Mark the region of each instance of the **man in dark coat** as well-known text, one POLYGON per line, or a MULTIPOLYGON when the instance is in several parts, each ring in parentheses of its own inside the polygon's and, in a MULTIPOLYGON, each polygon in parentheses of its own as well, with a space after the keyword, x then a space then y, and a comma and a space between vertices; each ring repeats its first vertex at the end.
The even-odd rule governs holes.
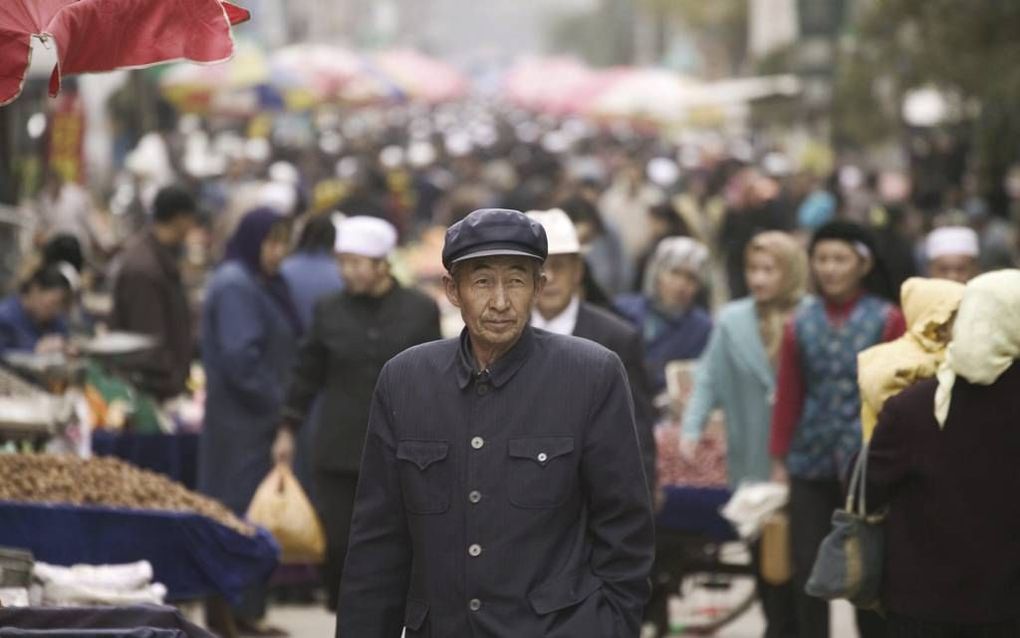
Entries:
POLYGON ((611 350, 619 356, 626 370, 634 403, 638 437, 641 444, 645 471, 650 488, 654 489, 656 472, 656 450, 654 432, 656 414, 644 359, 644 349, 640 333, 627 321, 582 299, 585 266, 577 233, 571 219, 560 208, 547 211, 532 211, 527 214, 540 223, 547 234, 549 255, 544 265, 546 281, 543 291, 537 298, 531 321, 531 326, 563 335, 571 335, 591 340, 611 350))
POLYGON ((197 205, 190 193, 180 187, 168 186, 158 192, 153 205, 153 222, 127 245, 120 257, 113 289, 113 309, 110 322, 111 329, 144 334, 155 338, 158 343, 155 349, 126 359, 123 363, 135 385, 162 400, 183 394, 195 350, 191 315, 178 264, 182 246, 197 220, 197 205))
POLYGON ((316 396, 321 393, 322 403, 312 445, 311 464, 320 516, 327 534, 327 552, 323 571, 330 609, 336 609, 353 508, 373 389, 384 363, 407 348, 441 338, 437 304, 423 293, 400 286, 391 275, 388 257, 396 245, 396 230, 387 221, 369 217, 350 217, 338 223, 336 247, 346 287, 345 291, 327 296, 315 307, 312 325, 300 350, 283 412, 284 426, 278 435, 274 454, 278 461, 290 462, 293 456, 295 430, 305 422, 316 396))
POLYGON ((346 638, 398 638, 405 626, 409 637, 638 637, 653 553, 653 523, 625 371, 617 355, 593 342, 532 329, 529 324, 531 305, 543 286, 541 267, 548 250, 542 226, 516 210, 478 210, 448 230, 442 258, 449 274, 444 280, 448 300, 459 308, 467 326, 461 337, 415 347, 392 360, 382 370, 374 398, 340 600, 337 635, 346 638))

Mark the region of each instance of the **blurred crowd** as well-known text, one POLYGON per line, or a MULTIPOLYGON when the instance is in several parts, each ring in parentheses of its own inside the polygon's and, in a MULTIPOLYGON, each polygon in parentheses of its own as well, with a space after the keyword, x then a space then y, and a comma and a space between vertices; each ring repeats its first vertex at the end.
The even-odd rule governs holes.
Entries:
MULTIPOLYGON (((162 342, 156 353, 127 365, 137 386, 160 402, 194 389, 191 362, 201 355, 208 383, 205 410, 216 431, 204 434, 201 485, 242 514, 252 490, 234 484, 233 468, 255 483, 264 475, 302 336, 332 340, 315 321, 316 303, 348 286, 355 295, 385 297, 392 281, 429 293, 441 312, 441 333, 449 338, 460 331, 459 315, 441 293, 443 232, 476 209, 559 210, 571 221, 584 265, 579 297, 630 322, 640 335, 651 393, 668 412, 669 363, 700 358, 717 361, 716 378, 732 378, 712 328, 747 321, 763 355, 754 364, 768 382, 760 397, 720 396, 704 373, 684 416, 683 452, 692 456, 711 409, 727 404, 731 484, 745 478, 794 480, 795 532, 804 538, 798 574, 808 567, 840 497, 835 467, 855 454, 856 392, 856 354, 864 348, 902 336, 911 320, 898 310, 902 283, 921 274, 965 283, 983 272, 1020 265, 1020 171, 1006 187, 1014 199, 1009 210, 991 210, 969 174, 933 195, 917 174, 842 161, 821 145, 803 145, 795 151, 743 136, 704 133, 670 136, 636 125, 553 118, 481 101, 431 107, 403 106, 320 113, 310 120, 255 118, 244 128, 190 115, 140 139, 106 193, 94 193, 51 172, 39 193, 24 205, 11 246, 22 252, 19 271, 3 282, 10 295, 0 303, 0 351, 58 352, 72 332, 108 328, 155 335, 162 342), (812 425, 804 410, 837 403, 848 434, 819 453, 798 446, 796 435, 812 425), (393 240, 352 229, 361 243, 344 249, 343 219, 367 217, 386 220, 393 240), (817 336, 827 319, 854 329, 851 342, 811 341, 796 331, 817 336), (767 421, 754 441, 738 432, 740 401, 758 401, 747 412, 767 421), (751 296, 759 314, 741 318, 727 303, 751 296), (822 303, 792 316, 806 290, 817 292, 822 303), (368 259, 335 265, 334 251, 368 259), (250 421, 264 422, 266 434, 250 437, 250 421)), ((827 624, 817 606, 796 612, 801 623, 827 624)), ((294 420, 308 419, 317 382, 315 378, 294 420)), ((542 320, 552 324, 574 296, 572 288, 542 320)), ((245 616, 258 619, 262 612, 256 595, 245 616)), ((416 332, 422 341, 439 335, 427 325, 416 332)))

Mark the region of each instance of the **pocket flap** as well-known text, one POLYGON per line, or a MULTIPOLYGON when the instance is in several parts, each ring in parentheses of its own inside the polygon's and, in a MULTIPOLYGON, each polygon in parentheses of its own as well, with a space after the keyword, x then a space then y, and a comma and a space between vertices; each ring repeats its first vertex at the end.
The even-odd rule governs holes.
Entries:
POLYGON ((516 458, 525 458, 543 464, 555 458, 569 454, 574 451, 574 437, 532 437, 528 438, 513 439, 509 440, 509 456, 516 458))
POLYGON ((424 470, 432 464, 447 457, 450 445, 444 441, 430 441, 408 440, 398 442, 396 453, 397 459, 408 461, 415 464, 420 470, 424 470))
POLYGON ((428 614, 429 606, 426 602, 410 598, 406 600, 405 608, 404 621, 405 628, 416 631, 421 629, 428 614))
POLYGON ((589 597, 603 585, 602 580, 585 568, 579 572, 555 577, 534 588, 528 595, 529 601, 536 614, 543 615, 571 607, 580 603, 589 597))

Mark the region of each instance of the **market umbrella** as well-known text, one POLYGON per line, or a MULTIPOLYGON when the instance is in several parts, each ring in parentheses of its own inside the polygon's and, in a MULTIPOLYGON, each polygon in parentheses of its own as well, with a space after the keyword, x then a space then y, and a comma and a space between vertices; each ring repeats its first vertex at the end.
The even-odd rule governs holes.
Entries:
POLYGON ((257 46, 240 42, 235 48, 233 57, 225 63, 213 65, 178 64, 170 67, 159 79, 160 90, 164 97, 181 111, 190 113, 251 114, 266 106, 264 98, 268 95, 274 103, 279 100, 279 95, 270 87, 271 75, 266 56, 257 46))
POLYGON ((8 104, 20 94, 30 61, 32 37, 38 38, 45 46, 56 44, 58 63, 50 79, 50 94, 55 96, 59 90, 61 76, 144 66, 180 59, 208 63, 219 62, 229 58, 234 50, 230 27, 251 18, 248 11, 223 0, 177 0, 170 2, 159 0, 3 0, 0 4, 0 105, 8 104))
POLYGON ((275 51, 269 61, 272 85, 288 93, 306 91, 316 100, 322 101, 338 97, 342 86, 362 72, 363 62, 362 58, 354 52, 337 46, 321 44, 304 43, 289 46, 275 51))
POLYGON ((400 49, 381 53, 374 57, 375 66, 403 93, 410 98, 433 104, 457 99, 467 94, 468 82, 464 75, 454 67, 442 61, 409 49, 400 49))

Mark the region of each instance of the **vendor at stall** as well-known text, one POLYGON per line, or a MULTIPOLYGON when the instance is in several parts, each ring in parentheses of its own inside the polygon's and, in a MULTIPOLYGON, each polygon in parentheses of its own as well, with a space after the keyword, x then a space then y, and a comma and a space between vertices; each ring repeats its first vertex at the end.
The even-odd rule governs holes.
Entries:
POLYGON ((19 292, 4 299, 0 304, 0 355, 15 352, 51 353, 64 350, 68 333, 66 316, 77 277, 76 271, 68 263, 41 266, 22 286, 19 292))

